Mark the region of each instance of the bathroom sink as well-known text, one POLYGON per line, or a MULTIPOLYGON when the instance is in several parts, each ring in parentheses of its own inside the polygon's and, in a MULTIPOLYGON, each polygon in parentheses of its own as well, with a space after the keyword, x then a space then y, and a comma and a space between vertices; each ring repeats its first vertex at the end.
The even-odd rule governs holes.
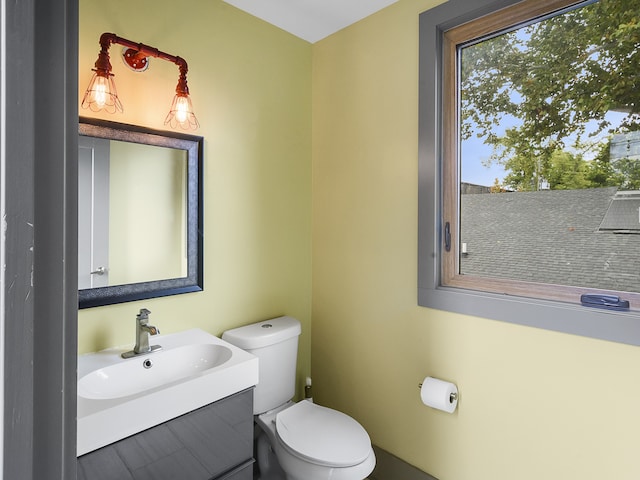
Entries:
POLYGON ((232 351, 226 346, 214 344, 197 344, 183 346, 168 350, 161 350, 150 356, 142 356, 137 358, 137 362, 121 362, 95 370, 82 377, 78 382, 78 396, 89 399, 104 399, 119 398, 155 389, 184 379, 191 376, 222 365, 232 357, 232 351))
POLYGON ((120 354, 131 349, 131 345, 121 348, 113 348, 78 357, 78 422, 77 455, 79 456, 251 387, 258 383, 258 358, 198 328, 170 335, 158 335, 151 337, 151 343, 161 345, 162 349, 149 354, 123 359, 120 354))

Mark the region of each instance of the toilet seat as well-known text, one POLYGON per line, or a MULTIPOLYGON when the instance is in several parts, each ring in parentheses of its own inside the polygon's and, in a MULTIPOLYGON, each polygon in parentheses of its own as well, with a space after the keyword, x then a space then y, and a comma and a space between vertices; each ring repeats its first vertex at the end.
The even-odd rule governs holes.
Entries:
POLYGON ((311 463, 323 466, 338 467, 348 467, 360 464, 369 457, 371 450, 370 438, 365 430, 357 421, 345 414, 307 401, 301 401, 276 414, 276 433, 281 443, 290 453, 311 463))

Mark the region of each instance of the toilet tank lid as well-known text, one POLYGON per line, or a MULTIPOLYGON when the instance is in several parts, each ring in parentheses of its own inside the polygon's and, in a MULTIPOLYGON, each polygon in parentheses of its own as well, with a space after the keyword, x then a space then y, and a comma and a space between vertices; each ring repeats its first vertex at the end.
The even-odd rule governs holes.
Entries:
POLYGON ((260 348, 282 342, 296 336, 300 335, 301 331, 301 326, 299 321, 293 317, 285 316, 272 319, 229 330, 225 331, 222 336, 222 339, 242 349, 249 350, 260 348))

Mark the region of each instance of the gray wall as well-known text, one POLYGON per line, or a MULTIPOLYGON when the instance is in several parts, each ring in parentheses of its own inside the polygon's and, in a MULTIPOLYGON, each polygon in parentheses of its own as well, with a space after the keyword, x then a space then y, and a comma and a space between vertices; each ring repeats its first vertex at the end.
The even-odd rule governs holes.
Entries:
POLYGON ((21 0, 17 2, 6 2, 2 19, 5 85, 6 96, 2 98, 3 169, 2 188, 4 229, 3 248, 6 262, 2 287, 3 301, 1 305, 4 331, 3 414, 3 455, 2 476, 6 479, 73 479, 76 475, 75 445, 77 325, 77 34, 78 27, 77 0, 21 0))

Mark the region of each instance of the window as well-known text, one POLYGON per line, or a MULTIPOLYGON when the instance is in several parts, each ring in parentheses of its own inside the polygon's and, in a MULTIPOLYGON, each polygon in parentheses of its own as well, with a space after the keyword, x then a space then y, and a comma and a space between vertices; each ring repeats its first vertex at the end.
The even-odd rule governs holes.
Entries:
POLYGON ((622 0, 583 1, 567 0, 484 1, 452 0, 420 16, 420 80, 419 301, 420 305, 640 345, 640 205, 640 135, 640 110, 638 69, 640 65, 640 12, 622 0), (582 293, 610 293, 631 301, 631 311, 615 312, 580 306, 582 293))

